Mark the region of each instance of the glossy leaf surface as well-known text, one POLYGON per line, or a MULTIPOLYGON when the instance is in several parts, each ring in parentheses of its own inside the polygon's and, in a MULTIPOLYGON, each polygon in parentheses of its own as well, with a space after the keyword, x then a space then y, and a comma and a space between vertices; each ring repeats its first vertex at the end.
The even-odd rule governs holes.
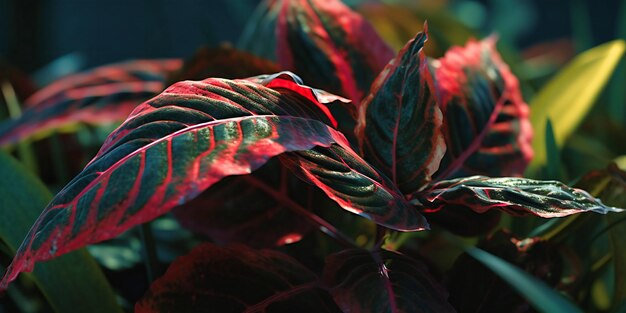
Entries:
POLYGON ((618 212, 622 210, 620 209, 604 205, 600 200, 593 197, 583 190, 569 187, 557 181, 543 181, 521 178, 492 178, 481 176, 469 177, 438 182, 434 184, 417 199, 424 207, 430 210, 445 209, 447 205, 468 207, 477 212, 482 213, 494 209, 503 211, 513 215, 524 215, 531 214, 546 218, 562 217, 573 214, 587 212, 593 212, 605 214, 609 212, 618 212))
POLYGON ((269 250, 255 250, 242 246, 219 247, 211 244, 204 244, 196 248, 189 254, 174 261, 164 276, 153 283, 149 290, 134 308, 136 313, 165 312, 264 312, 270 313, 287 312, 305 312, 309 313, 340 312, 327 293, 317 287, 317 276, 288 255, 269 250))
POLYGON ((301 76, 312 86, 345 96, 353 101, 356 106, 363 97, 378 74, 394 55, 393 50, 386 45, 369 23, 365 19, 338 0, 283 0, 273 1, 272 6, 280 6, 277 21, 277 59, 280 64, 301 76))
POLYGON ((99 67, 87 72, 67 76, 42 89, 28 98, 24 104, 26 108, 18 119, 3 122, 0 126, 0 145, 10 144, 52 129, 59 128, 75 122, 93 123, 93 124, 123 121, 134 108, 143 101, 159 93, 166 87, 165 82, 170 72, 180 67, 181 61, 177 59, 165 59, 163 60, 138 60, 99 67))
POLYGON ((329 148, 319 147, 307 151, 303 151, 282 155, 280 159, 294 171, 300 173, 300 177, 322 189, 327 196, 335 201, 344 209, 372 220, 378 224, 400 231, 416 231, 428 229, 429 225, 424 217, 418 212, 411 205, 386 177, 378 172, 352 150, 340 145, 333 145, 329 148))
POLYGON ((375 312, 380 313, 387 312, 391 313, 410 312, 456 312, 447 302, 447 292, 428 272, 427 268, 419 262, 399 253, 385 250, 370 251, 361 249, 341 251, 328 257, 324 271, 323 278, 324 283, 335 300, 344 312, 375 312))
POLYGON ((284 89, 280 92, 252 82, 220 79, 209 79, 201 82, 186 81, 173 85, 157 97, 140 105, 122 125, 110 135, 98 154, 52 201, 41 215, 27 236, 0 286, 3 288, 23 270, 31 270, 36 261, 45 260, 88 244, 113 237, 136 224, 148 221, 191 199, 226 176, 248 174, 262 165, 271 157, 287 151, 310 149, 317 145, 328 146, 336 141, 345 144, 345 138, 320 120, 330 121, 322 106, 308 88, 295 89, 306 93, 284 89), (316 117, 311 119, 293 116, 316 117))
POLYGON ((530 125, 528 105, 523 100, 517 79, 502 60, 495 47, 495 37, 480 41, 470 40, 465 47, 452 47, 443 57, 432 62, 435 72, 437 94, 444 119, 444 131, 447 150, 439 172, 436 176, 440 180, 454 177, 475 175, 498 176, 520 176, 533 156, 531 144, 532 130, 530 125))
POLYGON ((441 128, 442 124, 442 115, 435 98, 432 77, 429 71, 425 56, 422 50, 427 37, 426 33, 418 33, 383 70, 372 85, 370 92, 359 108, 358 124, 355 131, 365 159, 384 172, 403 193, 409 194, 417 191, 430 181, 431 177, 437 170, 446 148, 441 128))

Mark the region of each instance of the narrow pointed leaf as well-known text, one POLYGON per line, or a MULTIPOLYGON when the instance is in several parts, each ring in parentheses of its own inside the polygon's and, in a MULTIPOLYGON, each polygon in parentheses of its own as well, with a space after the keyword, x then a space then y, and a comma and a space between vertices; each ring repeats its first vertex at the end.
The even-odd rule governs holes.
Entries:
POLYGON ((282 155, 281 160, 293 170, 299 173, 302 179, 313 184, 321 189, 327 196, 335 201, 344 209, 372 220, 378 224, 400 231, 416 231, 428 229, 429 225, 424 217, 415 209, 411 205, 389 180, 361 158, 352 150, 343 145, 333 145, 328 148, 319 148, 282 155))
POLYGON ((584 190, 569 187, 557 181, 541 181, 523 178, 492 178, 481 176, 469 177, 438 182, 434 184, 422 194, 417 196, 420 203, 428 210, 450 209, 459 206, 469 208, 479 213, 483 213, 490 210, 500 210, 513 215, 526 215, 531 214, 546 218, 562 217, 573 214, 587 212, 593 212, 605 214, 609 212, 620 212, 620 209, 604 205, 600 200, 593 197, 584 190))
POLYGON ((164 60, 138 60, 117 64, 99 67, 87 72, 65 77, 46 87, 29 97, 24 104, 26 108, 20 118, 0 123, 0 145, 10 144, 55 128, 59 128, 75 122, 97 123, 110 123, 123 120, 141 102, 159 93, 166 87, 165 83, 168 73, 180 67, 181 61, 177 59, 168 59, 164 60))
POLYGON ((276 159, 271 161, 250 175, 227 177, 189 202, 173 210, 174 214, 183 226, 195 232, 206 235, 218 244, 241 243, 254 247, 269 247, 278 246, 299 241, 312 227, 308 220, 295 212, 304 211, 312 212, 321 199, 328 199, 313 187, 303 182, 292 174, 276 159))
POLYGON ((163 312, 260 312, 275 313, 279 312, 334 313, 341 312, 326 292, 317 287, 317 279, 316 275, 292 258, 284 254, 269 250, 254 250, 241 245, 221 247, 209 244, 204 244, 196 248, 189 254, 174 261, 164 276, 153 283, 149 290, 136 305, 135 313, 163 312))
POLYGON ((0 284, 3 290, 21 271, 32 270, 35 262, 48 259, 91 243, 111 238, 134 225, 150 220, 191 199, 226 176, 248 174, 262 165, 271 157, 289 151, 306 150, 318 146, 329 146, 333 143, 347 145, 343 136, 322 121, 330 122, 330 118, 313 94, 302 93, 310 90, 290 90, 283 88, 281 92, 243 80, 210 79, 200 82, 187 81, 175 84, 160 95, 136 108, 127 121, 111 134, 97 155, 78 176, 59 192, 43 212, 30 231, 0 284))
MULTIPOLYGON (((98 265, 85 249, 81 249, 49 262, 35 270, 31 278, 55 312, 102 312, 107 313, 122 312, 116 301, 114 293, 98 265), (68 297, 67 290, 72 290, 72 296, 68 297)), ((0 241, 2 245, 7 247, 10 253, 14 253, 31 224, 37 218, 41 208, 49 201, 52 196, 43 183, 32 174, 21 164, 4 152, 0 152, 0 205, 0 241)))
POLYGON ((198 50, 193 57, 185 61, 182 67, 170 76, 169 81, 172 83, 183 80, 200 80, 212 77, 218 77, 232 79, 244 78, 264 74, 275 73, 280 71, 280 67, 275 63, 246 52, 237 50, 227 45, 223 45, 216 48, 208 48, 204 47, 198 50))
POLYGON ((447 302, 447 292, 429 273, 426 267, 418 261, 399 253, 385 250, 370 251, 361 249, 354 249, 340 252, 332 255, 327 258, 323 276, 324 283, 335 300, 344 312, 416 313, 429 312, 456 312, 447 302))
POLYGON ((432 62, 435 72, 437 94, 444 119, 444 132, 447 151, 442 163, 441 168, 436 177, 441 180, 453 177, 476 175, 497 176, 520 176, 533 156, 531 144, 532 130, 530 125, 528 105, 523 100, 517 79, 502 60, 495 47, 495 38, 491 37, 482 41, 470 40, 465 47, 453 47, 443 57, 432 62))
POLYGON ((442 115, 435 98, 432 78, 422 49, 427 38, 426 32, 417 34, 384 69, 374 82, 369 94, 359 108, 358 124, 355 130, 364 158, 384 172, 403 193, 408 194, 418 191, 430 181, 431 177, 437 170, 446 148, 441 128, 442 124, 442 115))
POLYGON ((386 45, 373 28, 365 19, 338 0, 280 0, 269 5, 280 7, 277 19, 277 59, 280 64, 302 76, 312 86, 345 96, 353 101, 353 105, 357 105, 377 75, 394 55, 393 50, 386 45))
MULTIPOLYGON (((617 66, 626 49, 626 43, 622 40, 615 40, 591 49, 580 54, 555 76, 534 98, 531 103, 531 120, 534 131, 538 134, 544 134, 548 117, 552 122, 554 127, 554 136, 558 147, 562 147, 565 141, 577 127, 592 107, 597 97, 603 89, 617 66)), ((534 174, 547 160, 545 137, 536 135, 532 142, 533 147, 536 154, 529 169, 534 174)))

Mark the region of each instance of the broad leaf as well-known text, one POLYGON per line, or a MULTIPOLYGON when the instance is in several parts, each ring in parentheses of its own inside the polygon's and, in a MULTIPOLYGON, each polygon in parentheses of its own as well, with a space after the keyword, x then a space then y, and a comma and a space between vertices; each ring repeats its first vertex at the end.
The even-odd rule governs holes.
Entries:
MULTIPOLYGON (((538 134, 544 134, 547 120, 550 119, 554 127, 554 136, 558 147, 562 147, 566 140, 577 127, 589 111, 615 69, 625 50, 626 46, 623 40, 616 40, 591 49, 579 55, 555 76, 535 97, 531 103, 531 120, 534 131, 538 134)), ((536 154, 528 171, 536 174, 540 167, 544 165, 547 159, 544 136, 535 136, 532 143, 536 154)))
POLYGON ((204 244, 196 248, 189 254, 174 261, 164 276, 153 283, 149 290, 136 305, 135 313, 164 312, 265 312, 269 313, 286 312, 331 312, 336 313, 340 311, 326 292, 317 287, 318 283, 316 275, 292 258, 284 254, 269 250, 254 250, 241 245, 222 247, 209 244, 204 244))
POLYGON ((177 59, 165 60, 138 60, 117 64, 99 67, 87 72, 67 76, 46 87, 29 97, 24 104, 26 108, 18 119, 4 122, 0 125, 0 145, 10 144, 55 128, 59 128, 75 122, 97 123, 110 123, 123 120, 141 102, 159 93, 166 87, 165 83, 168 73, 180 67, 181 61, 177 59))
POLYGON ((503 211, 513 215, 526 215, 531 214, 546 218, 560 217, 583 212, 593 212, 605 214, 609 212, 620 212, 620 209, 604 205, 600 200, 593 197, 583 190, 569 187, 557 181, 541 181, 522 178, 492 178, 481 176, 463 178, 437 182, 423 193, 417 196, 416 200, 428 210, 451 209, 458 207, 467 207, 479 213, 483 213, 494 209, 503 211))
MULTIPOLYGON (((31 277, 48 302, 55 312, 121 312, 121 308, 118 306, 112 289, 98 265, 86 250, 81 249, 44 264, 36 269, 31 277), (72 290, 72 295, 68 297, 68 290, 72 290)), ((0 245, 5 245, 11 253, 15 252, 24 236, 44 205, 49 201, 52 196, 43 184, 21 164, 5 153, 0 152, 0 205, 0 245)))
POLYGON ((435 173, 446 150, 443 135, 441 131, 442 115, 435 98, 432 78, 422 49, 427 38, 426 32, 417 34, 384 69, 372 85, 370 92, 359 108, 358 124, 355 130, 364 158, 384 172, 403 193, 408 194, 418 191, 431 180, 431 175, 435 173))
POLYGON ((201 80, 210 77, 218 77, 232 79, 243 78, 265 74, 280 72, 279 66, 271 61, 261 58, 252 54, 237 50, 227 45, 223 45, 216 48, 202 48, 197 51, 191 59, 185 61, 182 67, 170 76, 169 81, 172 83, 183 80, 201 80))
POLYGON ((195 232, 206 235, 216 242, 221 244, 235 242, 244 243, 249 246, 258 247, 271 247, 296 242, 312 228, 309 220, 298 214, 304 212, 312 212, 321 199, 326 199, 316 188, 305 183, 293 175, 276 159, 271 161, 250 175, 227 177, 183 206, 175 208, 173 212, 183 226, 195 232))
POLYGON ((334 299, 344 312, 375 312, 379 313, 422 312, 455 312, 447 301, 447 292, 428 272, 427 268, 419 262, 399 253, 385 250, 370 251, 361 249, 341 251, 328 257, 322 278, 334 299))
POLYGON ((175 84, 160 95, 136 108, 127 121, 111 134, 96 157, 51 202, 41 215, 27 236, 0 285, 2 289, 23 270, 32 270, 35 261, 45 260, 91 243, 111 238, 134 225, 153 219, 177 205, 185 203, 224 177, 232 175, 247 174, 264 164, 270 157, 289 151, 310 149, 317 145, 329 146, 333 143, 345 144, 345 138, 321 121, 331 122, 314 94, 297 93, 311 91, 303 88, 297 91, 282 88, 281 92, 250 82, 219 79, 208 79, 201 82, 188 81, 175 84))
POLYGON ((465 47, 452 47, 443 57, 432 62, 435 72, 437 95, 444 118, 444 133, 447 150, 436 178, 443 179, 454 177, 476 175, 499 176, 521 176, 533 155, 531 146, 532 130, 528 119, 529 113, 528 107, 522 98, 518 80, 510 71, 508 67, 502 60, 495 47, 495 38, 491 37, 482 41, 470 40, 465 47))
POLYGON ((319 148, 282 155, 280 159, 293 170, 300 173, 300 177, 322 189, 328 197, 334 200, 344 209, 372 220, 376 223, 395 230, 404 231, 416 231, 428 229, 429 225, 424 217, 416 210, 410 204, 389 180, 350 149, 346 149, 345 146, 334 145, 329 148, 319 148))
POLYGON ((272 6, 281 8, 278 14, 276 34, 277 38, 277 59, 280 64, 302 76, 310 85, 348 97, 356 107, 377 75, 394 55, 393 50, 387 46, 365 19, 338 0, 273 0, 272 6))

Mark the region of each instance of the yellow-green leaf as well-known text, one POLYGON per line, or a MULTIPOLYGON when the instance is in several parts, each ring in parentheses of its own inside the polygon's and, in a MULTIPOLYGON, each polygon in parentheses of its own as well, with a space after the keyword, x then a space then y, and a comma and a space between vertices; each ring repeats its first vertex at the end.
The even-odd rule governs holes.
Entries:
POLYGON ((547 162, 545 139, 546 123, 549 118, 555 127, 553 131, 558 148, 562 147, 565 140, 576 128, 591 108, 595 100, 611 76, 626 48, 626 43, 622 40, 615 40, 589 50, 579 55, 553 78, 536 96, 531 103, 531 121, 535 134, 533 141, 533 148, 535 152, 535 156, 527 172, 536 173, 538 169, 547 162))

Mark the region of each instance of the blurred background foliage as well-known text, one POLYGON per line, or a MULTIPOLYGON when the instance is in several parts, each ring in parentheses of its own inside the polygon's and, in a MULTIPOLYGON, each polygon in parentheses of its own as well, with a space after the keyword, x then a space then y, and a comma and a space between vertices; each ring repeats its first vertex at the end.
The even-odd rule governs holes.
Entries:
MULTIPOLYGON (((542 112, 556 102, 560 111, 535 115, 535 148, 540 156, 527 171, 526 176, 544 179, 557 179, 585 189, 612 205, 626 208, 626 158, 626 63, 623 56, 623 44, 610 43, 590 51, 567 68, 567 64, 582 52, 616 39, 626 39, 626 0, 416 0, 345 1, 371 21, 387 42, 397 50, 421 29, 424 21, 428 20, 431 39, 427 45, 427 55, 439 58, 451 45, 463 45, 469 37, 483 38, 495 33, 499 39, 498 48, 520 80, 525 98, 535 112, 542 112), (589 96, 565 98, 558 95, 586 90, 589 96), (573 120, 563 117, 562 111, 576 111, 573 120)), ((236 44, 259 0, 213 1, 181 0, 0 0, 0 76, 12 78, 12 85, 3 84, 0 100, 0 118, 19 115, 20 105, 16 99, 63 76, 100 65, 137 58, 189 58, 200 46, 217 46, 225 41, 236 44), (23 76, 32 78, 32 82, 18 83, 23 76)), ((512 238, 541 238, 544 245, 525 255, 523 260, 506 260, 523 268, 551 257, 547 250, 557 247, 563 263, 559 265, 566 279, 554 284, 559 290, 575 294, 575 301, 585 311, 626 311, 626 255, 624 214, 603 216, 586 214, 548 221, 536 218, 512 219, 504 216, 499 225, 511 231, 488 239, 461 239, 443 231, 399 235, 390 239, 389 245, 410 255, 426 259, 441 271, 454 270, 454 259, 463 252, 462 244, 475 244, 494 255, 509 248, 512 238)), ((115 125, 101 126, 80 125, 31 144, 18 145, 13 153, 25 164, 24 169, 36 173, 54 193, 86 164, 115 125), (77 145, 79 150, 65 149, 77 145)), ((136 229, 116 239, 92 246, 87 249, 98 262, 119 296, 117 300, 128 310, 146 287, 140 230, 136 229), (131 278, 142 283, 138 286, 124 285, 131 278)), ((159 254, 156 272, 161 272, 174 257, 186 253, 198 238, 183 229, 168 215, 152 224, 159 254)), ((49 312, 53 305, 19 299, 42 299, 34 285, 24 278, 9 301, 1 300, 0 311, 49 312)), ((368 227, 354 222, 348 231, 367 243, 368 227)), ((296 251, 311 246, 305 239, 300 245, 286 248, 296 251)))

